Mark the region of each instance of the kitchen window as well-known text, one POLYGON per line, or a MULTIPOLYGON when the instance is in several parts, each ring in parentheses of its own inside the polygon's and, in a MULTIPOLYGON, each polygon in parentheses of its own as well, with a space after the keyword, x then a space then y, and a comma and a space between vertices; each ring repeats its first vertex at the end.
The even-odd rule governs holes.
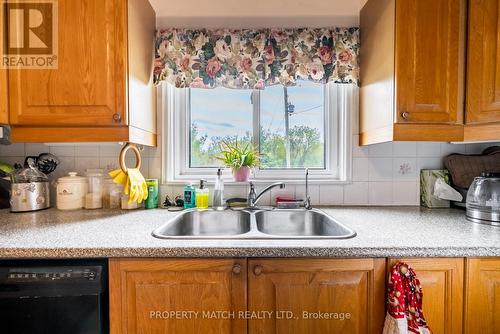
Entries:
MULTIPOLYGON (((163 84, 161 91, 165 118, 164 123, 165 134, 164 151, 165 162, 164 179, 171 183, 193 181, 203 178, 212 179, 221 164, 215 157, 219 152, 219 144, 223 141, 237 141, 241 144, 250 143, 259 149, 261 156, 261 167, 254 171, 253 180, 266 182, 278 180, 303 181, 305 168, 309 168, 311 180, 341 182, 350 180, 350 119, 354 105, 356 89, 350 85, 328 84, 324 85, 306 81, 300 81, 294 86, 286 87, 279 85, 267 87, 263 90, 250 90, 222 88, 206 89, 178 89, 169 84, 163 84)), ((230 170, 226 169, 224 173, 228 181, 232 179, 230 170)))

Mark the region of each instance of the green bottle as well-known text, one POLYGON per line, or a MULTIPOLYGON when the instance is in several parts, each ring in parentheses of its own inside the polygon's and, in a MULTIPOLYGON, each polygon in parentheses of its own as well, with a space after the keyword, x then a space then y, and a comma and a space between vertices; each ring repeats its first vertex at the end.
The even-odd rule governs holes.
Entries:
POLYGON ((184 190, 184 208, 186 209, 191 208, 195 208, 196 206, 196 192, 194 186, 190 183, 185 185, 184 190))
POLYGON ((158 179, 146 179, 146 183, 148 188, 148 197, 145 202, 145 208, 148 209, 158 208, 158 193, 159 189, 158 188, 159 186, 158 179))

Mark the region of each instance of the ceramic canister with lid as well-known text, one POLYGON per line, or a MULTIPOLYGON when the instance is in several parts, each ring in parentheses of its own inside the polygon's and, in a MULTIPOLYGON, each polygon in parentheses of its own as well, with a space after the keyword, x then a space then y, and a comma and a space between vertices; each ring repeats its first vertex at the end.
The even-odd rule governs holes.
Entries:
POLYGON ((85 206, 85 196, 88 191, 88 182, 87 178, 82 176, 78 176, 76 172, 69 172, 67 176, 59 178, 57 182, 57 198, 56 200, 57 208, 61 210, 71 210, 80 209, 85 206))

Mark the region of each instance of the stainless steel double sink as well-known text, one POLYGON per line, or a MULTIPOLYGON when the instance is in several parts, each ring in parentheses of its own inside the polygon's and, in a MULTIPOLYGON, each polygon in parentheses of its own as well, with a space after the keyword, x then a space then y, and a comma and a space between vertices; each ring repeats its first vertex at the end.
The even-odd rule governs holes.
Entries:
POLYGON ((152 232, 154 237, 165 239, 344 239, 356 236, 355 232, 320 210, 314 209, 308 210, 304 209, 246 210, 238 211, 226 210, 222 211, 189 209, 183 212, 152 232))

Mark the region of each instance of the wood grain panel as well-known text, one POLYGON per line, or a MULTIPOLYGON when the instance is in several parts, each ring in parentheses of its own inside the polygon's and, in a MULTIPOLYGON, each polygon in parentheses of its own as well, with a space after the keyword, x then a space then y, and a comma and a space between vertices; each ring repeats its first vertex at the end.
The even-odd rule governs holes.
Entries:
MULTIPOLYGON (((0 69, 0 124, 8 124, 8 92, 7 75, 7 71, 5 70, 0 69)), ((1 1, 0 4, 1 6, 1 1)))
POLYGON ((156 90, 153 84, 153 67, 156 23, 155 12, 147 0, 128 0, 128 74, 129 106, 128 110, 129 124, 134 127, 156 134, 156 106, 157 102, 156 97, 156 90))
POLYGON ((396 83, 396 121, 403 123, 463 123, 463 115, 462 110, 463 102, 461 92, 463 85, 463 70, 464 48, 463 37, 465 21, 465 0, 407 0, 396 2, 396 48, 395 61, 396 83))
POLYGON ((56 126, 64 125, 87 126, 120 126, 126 124, 126 105, 127 23, 126 0, 59 0, 58 5, 58 46, 58 68, 51 70, 9 70, 10 106, 10 119, 12 124, 21 125, 56 126), (121 122, 114 121, 113 116, 116 112, 121 118, 121 122))
POLYGON ((465 314, 465 329, 464 333, 470 333, 493 334, 499 332, 500 324, 500 260, 497 258, 483 259, 467 259, 466 297, 465 314))
POLYGON ((273 312, 274 316, 261 319, 249 319, 249 333, 303 334, 342 333, 381 333, 384 316, 384 291, 385 287, 384 272, 385 259, 273 259, 250 259, 249 264, 249 311, 266 311, 273 312), (329 313, 332 319, 312 319, 307 317, 318 312, 329 313), (282 311, 292 312, 289 319, 282 311))
MULTIPOLYGON (((500 10, 500 1, 496 0, 469 0, 469 21, 467 71, 467 87, 466 124, 475 124, 496 122, 500 122, 500 10)), ((495 138, 500 140, 500 134, 495 138)))
POLYGON ((113 258, 110 262, 110 311, 111 333, 135 334, 194 333, 220 334, 227 333, 246 333, 246 321, 236 316, 225 320, 223 316, 211 317, 202 312, 233 311, 237 312, 246 310, 246 261, 241 259, 205 259, 201 260, 189 259, 172 260, 168 259, 151 260, 141 259, 130 260, 113 258), (173 314, 169 311, 183 311, 188 313, 173 314))
MULTIPOLYGON (((373 0, 367 2, 360 12, 360 40, 362 47, 360 51, 360 70, 361 81, 359 110, 360 114, 359 121, 360 133, 367 137, 380 140, 374 142, 381 142, 385 141, 383 137, 388 133, 382 129, 391 129, 394 122, 393 112, 394 108, 394 87, 395 79, 394 64, 395 42, 395 0, 373 0), (369 134, 376 133, 376 135, 369 134)), ((392 140, 392 133, 390 133, 390 140, 392 140)))
POLYGON ((463 290, 464 260, 461 258, 408 258, 406 259, 389 259, 387 271, 389 273, 391 268, 396 262, 401 261, 408 263, 415 271, 421 283, 423 291, 423 311, 427 321, 433 333, 437 334, 444 333, 462 333, 463 305, 463 290))
POLYGON ((462 141, 464 137, 464 129, 463 125, 455 125, 451 124, 447 125, 435 124, 398 124, 394 124, 394 140, 401 141, 462 141))

